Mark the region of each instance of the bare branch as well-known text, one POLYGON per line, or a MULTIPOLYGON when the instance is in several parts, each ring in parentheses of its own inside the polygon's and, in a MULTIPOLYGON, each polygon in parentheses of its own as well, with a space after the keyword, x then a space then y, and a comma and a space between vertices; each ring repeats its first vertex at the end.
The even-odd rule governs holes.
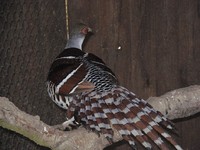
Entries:
POLYGON ((149 104, 151 104, 155 109, 159 111, 163 114, 168 118, 172 120, 175 119, 187 117, 195 114, 199 112, 200 112, 200 86, 198 85, 193 85, 195 86, 190 86, 185 88, 177 89, 169 92, 159 97, 151 97, 147 100, 149 104))
MULTIPOLYGON (((20 110, 11 102, 6 98, 0 96, 0 126, 18 133, 23 135, 41 146, 45 146, 55 150, 62 150, 66 149, 71 150, 75 150, 80 149, 85 150, 102 149, 109 144, 102 134, 99 138, 95 133, 86 131, 85 129, 81 127, 76 130, 66 132, 58 130, 46 124, 40 120, 39 116, 32 116, 20 110)), ((190 87, 179 89, 169 92, 164 95, 160 97, 152 97, 148 99, 148 102, 156 109, 160 111, 168 117, 168 118, 173 119, 186 117, 194 114, 200 111, 200 86, 190 86, 190 87)), ((117 132, 115 132, 114 142, 115 141, 122 139, 117 132)))
MULTIPOLYGON (((85 150, 102 149, 107 145, 109 144, 107 140, 101 135, 100 137, 96 134, 93 132, 89 132, 83 128, 81 126, 79 129, 71 131, 66 132, 58 130, 53 127, 48 125, 41 121, 39 116, 33 116, 26 113, 20 110, 11 102, 6 98, 4 97, 0 97, 0 126, 18 133, 30 139, 36 143, 42 146, 48 147, 54 150, 75 150, 80 149, 85 150)), ((121 138, 117 132, 114 138, 115 140, 119 140, 121 138)))

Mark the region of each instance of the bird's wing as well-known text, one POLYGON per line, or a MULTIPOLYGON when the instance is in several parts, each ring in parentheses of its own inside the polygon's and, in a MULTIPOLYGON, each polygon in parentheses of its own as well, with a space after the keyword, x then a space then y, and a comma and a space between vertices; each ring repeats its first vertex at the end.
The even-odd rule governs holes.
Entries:
POLYGON ((87 81, 85 81, 85 78, 87 74, 87 68, 85 64, 81 61, 81 59, 85 53, 77 49, 72 48, 64 51, 56 58, 51 67, 49 73, 47 80, 50 81, 55 84, 55 92, 56 94, 65 95, 74 94, 85 91, 91 91, 95 86, 91 83, 87 81))
POLYGON ((112 76, 117 80, 115 75, 112 70, 108 67, 107 66, 102 59, 95 55, 91 53, 88 53, 85 58, 91 63, 102 69, 102 70, 106 72, 112 76))

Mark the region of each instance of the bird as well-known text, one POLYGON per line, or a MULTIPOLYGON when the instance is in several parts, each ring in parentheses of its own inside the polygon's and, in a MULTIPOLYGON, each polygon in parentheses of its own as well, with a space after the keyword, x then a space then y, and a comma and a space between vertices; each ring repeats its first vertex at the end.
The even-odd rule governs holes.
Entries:
POLYGON ((46 82, 48 94, 53 101, 60 107, 67 111, 67 120, 62 124, 65 128, 71 125, 77 126, 75 125, 82 124, 87 129, 103 135, 107 138, 110 143, 113 143, 114 128, 121 135, 124 140, 128 142, 133 149, 137 149, 136 140, 146 149, 153 149, 153 145, 162 150, 170 150, 168 144, 178 150, 182 150, 181 146, 177 143, 169 132, 173 132, 176 130, 174 124, 158 111, 157 111, 149 104, 144 100, 140 98, 126 88, 120 85, 116 76, 103 60, 94 54, 85 52, 82 47, 85 39, 92 31, 90 27, 84 24, 80 23, 73 28, 64 50, 57 56, 51 65, 46 82))

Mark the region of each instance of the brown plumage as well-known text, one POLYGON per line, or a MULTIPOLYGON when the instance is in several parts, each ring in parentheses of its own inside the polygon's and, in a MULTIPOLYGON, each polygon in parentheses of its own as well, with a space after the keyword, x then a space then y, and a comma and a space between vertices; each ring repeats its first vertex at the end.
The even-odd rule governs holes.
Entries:
POLYGON ((88 129, 90 129, 102 134, 110 141, 112 141, 113 134, 113 128, 115 128, 129 144, 135 148, 136 146, 134 141, 136 140, 147 149, 152 149, 152 142, 158 147, 163 150, 169 149, 168 144, 171 144, 175 149, 180 150, 182 149, 176 142, 171 135, 168 134, 168 130, 174 130, 174 126, 172 122, 167 119, 159 112, 153 109, 147 102, 142 99, 138 99, 136 95, 125 88, 119 85, 115 75, 100 58, 92 54, 83 52, 82 49, 82 44, 87 33, 92 30, 88 27, 81 24, 74 30, 64 50, 55 60, 51 66, 47 80, 47 86, 48 92, 51 98, 56 104, 65 109, 67 109, 67 115, 68 121, 64 123, 66 125, 73 124, 75 121, 84 125, 88 129))

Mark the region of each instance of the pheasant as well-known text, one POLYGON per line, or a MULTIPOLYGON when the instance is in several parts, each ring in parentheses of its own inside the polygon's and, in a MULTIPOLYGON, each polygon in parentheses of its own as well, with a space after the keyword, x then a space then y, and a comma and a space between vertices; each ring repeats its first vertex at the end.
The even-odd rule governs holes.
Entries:
POLYGON ((110 68, 106 65, 102 59, 93 54, 85 52, 82 49, 83 42, 87 34, 92 31, 91 28, 83 24, 78 24, 72 32, 64 50, 64 51, 59 54, 51 65, 47 79, 47 90, 50 97, 56 104, 67 111, 67 121, 62 124, 66 127, 72 125, 81 124, 87 128, 103 135, 111 142, 113 137, 114 132, 113 129, 117 130, 125 141, 126 140, 134 149, 136 145, 135 141, 138 141, 145 149, 152 149, 152 145, 156 146, 160 149, 165 150, 169 149, 168 143, 169 144, 178 150, 182 150, 182 149, 168 132, 168 130, 174 131, 174 124, 157 111, 149 104, 144 100, 139 98, 133 93, 127 89, 119 85, 119 83, 115 75, 110 68))

